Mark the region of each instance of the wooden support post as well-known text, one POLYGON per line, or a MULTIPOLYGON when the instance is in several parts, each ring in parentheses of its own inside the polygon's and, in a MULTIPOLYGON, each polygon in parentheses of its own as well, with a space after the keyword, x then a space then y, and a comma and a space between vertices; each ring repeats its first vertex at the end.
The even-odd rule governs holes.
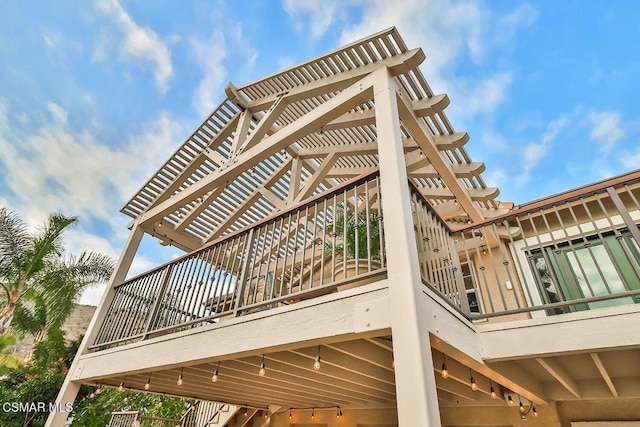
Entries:
POLYGON ((398 416, 399 426, 411 426, 440 427, 440 422, 437 392, 430 346, 428 325, 420 324, 425 317, 419 315, 422 288, 416 241, 414 232, 411 205, 398 110, 397 95, 391 74, 385 67, 375 72, 374 95, 380 169, 380 176, 385 236, 394 236, 385 239, 390 298, 398 416))
MULTIPOLYGON (((61 405, 59 407, 64 409, 66 404, 74 402, 81 385, 82 384, 72 381, 80 375, 77 371, 77 363, 80 356, 86 352, 88 347, 92 345, 103 322, 115 294, 115 286, 123 282, 130 268, 144 233, 140 227, 138 221, 136 221, 121 254, 105 292, 89 325, 86 333, 55 401, 61 405)), ((62 427, 67 419, 69 413, 65 412, 51 412, 44 427, 62 427)))

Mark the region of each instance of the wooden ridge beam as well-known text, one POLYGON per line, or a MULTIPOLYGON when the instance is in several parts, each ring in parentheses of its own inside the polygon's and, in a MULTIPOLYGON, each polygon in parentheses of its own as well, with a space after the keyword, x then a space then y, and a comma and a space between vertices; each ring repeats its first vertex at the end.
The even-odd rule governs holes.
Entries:
POLYGON ((419 47, 389 58, 343 72, 334 75, 330 77, 323 78, 287 91, 251 101, 247 106, 252 112, 267 110, 276 100, 280 96, 286 94, 290 102, 294 102, 327 93, 340 91, 356 82, 371 73, 382 67, 387 66, 393 75, 398 75, 409 71, 416 68, 424 61, 425 57, 424 52, 419 47))

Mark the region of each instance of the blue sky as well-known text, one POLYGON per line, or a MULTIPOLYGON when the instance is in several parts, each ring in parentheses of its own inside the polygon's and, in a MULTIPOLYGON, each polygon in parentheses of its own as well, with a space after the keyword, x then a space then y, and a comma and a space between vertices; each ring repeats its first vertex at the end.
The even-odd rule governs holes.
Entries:
MULTIPOLYGON (((128 218, 117 211, 223 98, 223 85, 230 80, 238 86, 395 24, 410 48, 421 46, 428 57, 421 69, 436 93, 447 92, 452 102, 446 111, 457 131, 468 131, 472 139, 466 146, 474 160, 486 162, 485 181, 501 189, 500 200, 522 203, 640 167, 640 106, 636 86, 640 76, 640 1, 561 1, 389 0, 175 1, 136 2, 124 0, 25 2, 0 0, 0 203, 19 212, 28 223, 36 226, 53 210, 80 217, 81 225, 67 236, 69 250, 92 249, 117 257, 127 235, 128 218)), ((175 249, 161 251, 148 239, 133 267, 137 273, 178 254, 175 249)), ((81 301, 96 304, 103 290, 98 288, 86 293, 81 301)))

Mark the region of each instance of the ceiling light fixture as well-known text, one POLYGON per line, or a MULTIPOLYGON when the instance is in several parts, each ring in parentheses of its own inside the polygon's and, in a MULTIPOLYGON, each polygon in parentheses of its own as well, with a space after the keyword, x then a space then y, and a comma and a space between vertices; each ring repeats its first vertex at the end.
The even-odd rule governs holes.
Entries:
POLYGON ((218 362, 215 370, 211 379, 213 383, 214 382, 217 382, 219 378, 219 370, 220 362, 218 362))
POLYGON ((262 356, 262 362, 260 366, 259 373, 258 371, 259 376, 265 376, 266 374, 266 366, 264 360, 264 353, 262 356))
POLYGON ((449 376, 449 374, 446 362, 446 357, 443 352, 443 361, 441 369, 441 375, 443 379, 447 379, 449 376))
POLYGON ((470 386, 473 391, 477 391, 478 390, 478 386, 476 382, 474 377, 473 376, 472 370, 470 368, 470 386))
POLYGON ((183 384, 183 368, 181 368, 180 374, 178 378, 177 383, 178 386, 182 386, 183 384))
POLYGON ((151 374, 150 374, 144 386, 144 390, 149 390, 151 386, 150 383, 151 385, 151 374))
POLYGON ((321 361, 320 352, 320 346, 318 346, 317 355, 315 356, 315 360, 313 366, 314 370, 320 370, 321 366, 320 359, 321 361))

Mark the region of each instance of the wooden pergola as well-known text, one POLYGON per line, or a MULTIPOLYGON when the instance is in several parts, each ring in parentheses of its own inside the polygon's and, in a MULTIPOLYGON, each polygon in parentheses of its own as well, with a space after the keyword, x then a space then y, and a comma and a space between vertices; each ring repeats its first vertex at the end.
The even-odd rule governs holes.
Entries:
POLYGON ((131 199, 122 209, 123 213, 138 221, 142 229, 162 242, 190 251, 220 237, 243 228, 357 176, 370 172, 378 167, 378 142, 372 86, 365 87, 367 77, 380 67, 388 67, 402 95, 400 106, 401 128, 408 176, 436 210, 453 228, 505 213, 508 206, 497 202, 498 189, 487 187, 481 176, 485 168, 483 163, 472 161, 464 147, 469 138, 466 132, 456 132, 443 111, 450 101, 445 93, 435 96, 418 67, 426 57, 421 49, 408 49, 395 28, 391 28, 324 55, 238 88, 230 82, 225 89, 227 97, 131 199))

